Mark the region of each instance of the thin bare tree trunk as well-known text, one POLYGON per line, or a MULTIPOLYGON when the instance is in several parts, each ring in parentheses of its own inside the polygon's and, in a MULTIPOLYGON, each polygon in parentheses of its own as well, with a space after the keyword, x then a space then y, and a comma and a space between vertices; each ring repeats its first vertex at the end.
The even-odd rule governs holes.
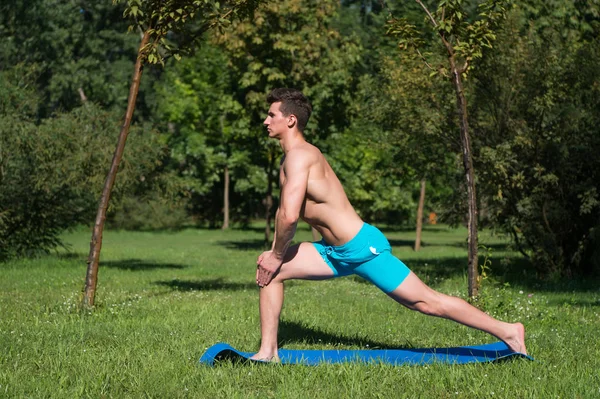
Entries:
POLYGON ((447 51, 453 83, 457 97, 457 109, 460 122, 460 128, 461 148, 467 188, 468 212, 468 297, 474 297, 478 295, 479 284, 478 279, 478 260, 477 213, 476 190, 469 129, 467 107, 467 103, 465 95, 461 76, 466 70, 468 65, 466 61, 463 66, 457 67, 454 49, 451 43, 446 39, 444 31, 439 29, 438 23, 421 0, 416 0, 426 13, 434 27, 438 28, 438 33, 447 51))
POLYGON ((87 98, 85 94, 83 89, 80 87, 79 86, 78 90, 80 97, 81 100, 84 104, 87 100, 87 98))
POLYGON ((82 302, 82 307, 93 307, 94 305, 97 282, 100 253, 102 245, 102 235, 106 217, 106 213, 111 193, 122 157, 135 107, 136 100, 139 90, 143 67, 141 57, 139 57, 140 51, 148 42, 150 34, 147 30, 143 35, 138 52, 138 58, 136 62, 128 99, 128 103, 125 118, 120 133, 110 169, 107 175, 99 204, 90 244, 90 250, 87 263, 88 264, 83 297, 82 302))
POLYGON ((414 250, 419 252, 421 245, 421 239, 423 216, 423 212, 425 199, 426 185, 426 180, 422 179, 420 182, 420 194, 417 212, 416 229, 416 236, 414 250))
POLYGON ((472 153, 468 121, 467 104, 461 77, 461 71, 457 68, 453 52, 449 50, 449 59, 451 68, 453 83, 455 87, 457 98, 457 108, 460 120, 460 129, 461 147, 465 178, 466 180, 468 207, 468 293, 469 297, 477 297, 479 288, 478 269, 478 239, 477 235, 478 229, 477 224, 478 214, 477 207, 475 177, 472 158, 472 153))
POLYGON ((222 229, 224 230, 229 228, 229 196, 230 180, 229 169, 227 165, 225 165, 224 176, 224 217, 222 229))

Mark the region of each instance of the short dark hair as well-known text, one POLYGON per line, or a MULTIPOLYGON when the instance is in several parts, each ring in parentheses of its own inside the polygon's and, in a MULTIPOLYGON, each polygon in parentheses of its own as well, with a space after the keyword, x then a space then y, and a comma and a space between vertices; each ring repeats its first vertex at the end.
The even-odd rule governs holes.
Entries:
POLYGON ((307 124, 312 112, 312 107, 308 99, 304 96, 302 92, 296 89, 288 88, 275 88, 267 95, 267 102, 270 104, 281 102, 280 110, 284 116, 295 115, 297 119, 297 127, 300 132, 303 132, 307 124))

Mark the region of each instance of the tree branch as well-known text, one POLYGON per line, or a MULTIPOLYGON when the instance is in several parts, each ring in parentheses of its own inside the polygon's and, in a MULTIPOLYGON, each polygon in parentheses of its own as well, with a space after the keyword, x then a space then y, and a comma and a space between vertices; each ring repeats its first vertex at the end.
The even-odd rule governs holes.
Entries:
POLYGON ((522 245, 518 236, 518 234, 514 227, 515 226, 511 227, 511 233, 512 233, 515 244, 520 253, 523 254, 526 259, 530 259, 530 257, 525 250, 522 245))
POLYGON ((418 48, 415 47, 415 49, 418 54, 421 58, 427 67, 431 70, 435 70, 427 61, 425 57, 423 55, 418 48))
POLYGON ((434 27, 438 28, 438 25, 436 21, 430 12, 427 8, 422 2, 421 0, 416 0, 416 1, 423 9, 426 13, 430 19, 434 27))
POLYGON ((87 96, 86 96, 82 87, 79 87, 78 90, 80 97, 81 100, 84 104, 87 100, 87 96))

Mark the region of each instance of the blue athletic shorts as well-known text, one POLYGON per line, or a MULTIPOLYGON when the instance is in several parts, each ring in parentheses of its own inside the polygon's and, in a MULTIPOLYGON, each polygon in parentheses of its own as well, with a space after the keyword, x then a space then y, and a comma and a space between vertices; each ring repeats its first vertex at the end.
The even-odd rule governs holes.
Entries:
POLYGON ((386 293, 390 293, 399 286, 410 273, 410 269, 401 261, 391 254, 391 246, 381 231, 375 227, 365 223, 355 237, 342 246, 331 246, 323 240, 312 243, 324 260, 334 272, 334 277, 356 274, 371 282, 386 293))

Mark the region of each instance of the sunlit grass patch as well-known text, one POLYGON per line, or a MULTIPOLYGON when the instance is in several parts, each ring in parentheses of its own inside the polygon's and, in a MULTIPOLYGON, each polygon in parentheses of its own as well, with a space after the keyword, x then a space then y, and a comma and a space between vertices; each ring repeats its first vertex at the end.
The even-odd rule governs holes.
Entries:
MULTIPOLYGON (((505 273, 501 258, 519 258, 507 248, 505 238, 482 235, 483 239, 497 246, 490 271, 500 284, 484 283, 481 306, 491 315, 507 321, 521 321, 526 325, 529 351, 537 361, 514 361, 505 363, 457 366, 437 365, 410 367, 354 364, 286 367, 274 365, 265 367, 225 363, 213 368, 197 365, 204 350, 216 342, 227 342, 243 351, 256 351, 259 343, 258 291, 254 284, 255 263, 262 234, 253 230, 191 230, 149 233, 106 231, 100 269, 96 310, 82 313, 78 307, 85 274, 89 235, 87 228, 64 236, 72 245, 71 252, 30 260, 22 260, 0 265, 0 396, 15 397, 278 397, 295 398, 318 397, 433 397, 437 398, 474 397, 595 397, 600 394, 599 368, 600 349, 594 336, 600 327, 600 294, 591 282, 574 282, 558 286, 531 279, 529 275, 505 273)), ((397 305, 373 286, 351 277, 321 282, 296 281, 288 283, 279 339, 284 347, 308 349, 453 346, 478 344, 496 341, 492 337, 445 320, 426 317, 397 305)), ((465 231, 441 227, 424 231, 425 246, 417 254, 407 245, 394 246, 394 253, 435 289, 465 298, 466 294, 465 231)), ((413 239, 411 231, 388 231, 391 242, 405 243, 413 239)), ((300 230, 300 239, 311 239, 309 230, 300 230)))

